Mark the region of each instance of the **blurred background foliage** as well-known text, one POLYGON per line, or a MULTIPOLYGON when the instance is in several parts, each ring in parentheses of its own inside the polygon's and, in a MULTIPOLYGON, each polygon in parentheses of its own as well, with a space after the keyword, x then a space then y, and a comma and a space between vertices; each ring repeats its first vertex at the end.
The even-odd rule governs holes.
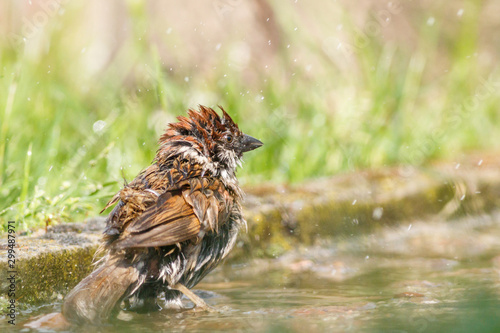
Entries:
POLYGON ((15 1, 0 2, 0 220, 16 219, 25 231, 55 221, 72 221, 97 214, 111 195, 152 161, 157 147, 156 142, 167 123, 199 104, 211 106, 222 105, 235 119, 244 131, 262 140, 266 145, 257 152, 248 154, 239 177, 243 185, 265 182, 292 182, 360 169, 403 164, 419 165, 433 159, 455 157, 473 150, 498 150, 500 137, 498 103, 500 95, 498 69, 500 42, 499 2, 492 0, 442 2, 398 0, 394 1, 269 1, 263 0, 165 1, 155 0, 101 1, 43 0, 15 1))

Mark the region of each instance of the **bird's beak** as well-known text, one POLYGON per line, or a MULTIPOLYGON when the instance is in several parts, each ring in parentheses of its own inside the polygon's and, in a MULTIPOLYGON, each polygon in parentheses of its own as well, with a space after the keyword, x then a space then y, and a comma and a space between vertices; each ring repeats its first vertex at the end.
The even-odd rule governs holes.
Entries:
POLYGON ((262 146, 263 144, 262 142, 256 139, 251 136, 244 134, 243 138, 241 142, 241 152, 247 152, 253 150, 262 146))

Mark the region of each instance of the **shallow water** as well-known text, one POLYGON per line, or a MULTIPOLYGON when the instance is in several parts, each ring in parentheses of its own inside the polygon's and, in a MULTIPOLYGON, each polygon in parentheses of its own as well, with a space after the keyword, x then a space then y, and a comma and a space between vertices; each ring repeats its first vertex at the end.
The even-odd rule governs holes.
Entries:
MULTIPOLYGON (((146 314, 122 312, 111 326, 91 329, 96 332, 197 331, 310 332, 332 332, 343 331, 366 332, 429 332, 442 331, 465 332, 500 332, 500 214, 450 221, 420 221, 380 230, 370 235, 347 237, 321 242, 312 246, 298 248, 278 258, 251 260, 238 264, 227 264, 211 274, 198 288, 199 294, 218 311, 214 313, 189 311, 179 312, 162 311, 146 314)), ((60 310, 60 303, 45 306, 21 313, 17 319, 21 322, 31 316, 60 310)), ((88 331, 88 327, 74 330, 88 331)), ((187 307, 192 305, 185 300, 187 307)))

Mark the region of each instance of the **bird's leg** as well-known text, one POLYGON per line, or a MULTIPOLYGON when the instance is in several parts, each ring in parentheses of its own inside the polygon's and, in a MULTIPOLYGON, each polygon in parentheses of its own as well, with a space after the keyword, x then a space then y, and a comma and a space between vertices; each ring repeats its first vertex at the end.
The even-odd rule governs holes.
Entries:
POLYGON ((186 287, 180 283, 178 283, 172 287, 170 288, 178 290, 184 294, 187 297, 194 303, 196 308, 207 311, 213 311, 213 309, 208 305, 207 305, 203 299, 196 295, 190 290, 186 287))

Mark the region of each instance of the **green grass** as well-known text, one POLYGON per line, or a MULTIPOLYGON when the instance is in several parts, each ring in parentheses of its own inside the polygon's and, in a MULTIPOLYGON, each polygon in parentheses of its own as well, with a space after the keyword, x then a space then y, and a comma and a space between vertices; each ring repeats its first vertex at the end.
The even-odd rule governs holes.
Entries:
MULTIPOLYGON (((283 39, 272 65, 267 71, 256 65, 243 71, 228 66, 229 50, 223 48, 213 71, 200 71, 188 66, 172 72, 164 63, 158 49, 139 37, 145 26, 144 9, 140 3, 130 1, 128 5, 133 24, 132 36, 110 64, 96 74, 88 74, 80 61, 84 50, 71 36, 79 36, 72 24, 78 17, 82 4, 68 4, 65 15, 49 21, 43 33, 50 46, 26 53, 22 45, 14 46, 4 41, 0 48, 0 218, 5 229, 7 220, 17 220, 24 231, 58 221, 74 221, 97 214, 111 195, 152 161, 157 147, 156 141, 165 125, 198 103, 223 106, 237 120, 244 131, 262 140, 264 147, 247 155, 239 177, 243 185, 265 182, 297 182, 312 178, 360 169, 402 164, 419 165, 436 158, 450 158, 469 150, 496 149, 500 138, 498 104, 500 95, 498 69, 479 60, 483 51, 478 44, 481 2, 467 1, 463 17, 449 24, 446 9, 437 7, 429 11, 403 12, 397 19, 410 21, 416 32, 411 43, 404 44, 404 39, 386 39, 381 33, 367 36, 363 45, 344 55, 337 48, 336 40, 327 38, 331 31, 336 31, 339 21, 330 22, 328 7, 315 18, 325 33, 311 34, 297 13, 288 8, 274 8, 283 39), (429 25, 428 17, 435 17, 435 25, 429 25)), ((352 12, 342 8, 340 15, 344 40, 354 44, 364 26, 354 23, 352 12)), ((390 25, 383 31, 391 31, 390 25)))

